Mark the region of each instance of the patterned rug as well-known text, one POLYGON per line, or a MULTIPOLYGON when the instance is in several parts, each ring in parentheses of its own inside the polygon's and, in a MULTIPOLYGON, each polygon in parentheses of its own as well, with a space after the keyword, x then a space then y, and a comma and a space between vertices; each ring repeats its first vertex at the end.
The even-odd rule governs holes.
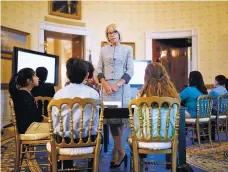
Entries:
MULTIPOLYGON (((228 146, 228 142, 223 142, 222 145, 213 142, 213 148, 208 144, 202 144, 202 149, 200 149, 198 145, 190 146, 187 149, 187 163, 189 163, 194 170, 194 172, 211 171, 228 171, 228 152, 225 158, 225 151, 228 151, 228 146)), ((13 172, 15 163, 15 142, 14 138, 10 138, 1 142, 1 172, 13 172)), ((100 162, 100 166, 99 168, 101 172, 105 171, 106 172, 130 172, 129 164, 130 158, 128 158, 128 168, 126 169, 122 166, 123 167, 113 170, 109 169, 109 164, 111 157, 113 142, 110 138, 110 143, 107 154, 102 151, 100 162)), ((22 172, 28 172, 30 171, 35 172, 40 171, 44 172, 48 171, 46 167, 38 167, 37 163, 35 160, 28 163, 35 165, 32 169, 27 167, 21 169, 22 172)), ((164 166, 151 166, 147 172, 154 171, 165 172, 170 170, 166 170, 164 166)), ((159 160, 160 162, 165 161, 165 155, 152 155, 151 157, 147 157, 151 160, 159 160)), ((130 150, 128 145, 126 143, 126 137, 124 137, 123 140, 125 152, 129 155, 130 150)), ((77 166, 84 166, 88 163, 84 161, 77 163, 77 166)), ((40 163, 47 163, 47 158, 44 158, 38 161, 40 163)), ((124 136, 130 133, 129 132, 125 132, 124 136)), ((44 154, 40 156, 45 156, 44 154)))
MULTIPOLYGON (((15 160, 16 156, 15 151, 15 141, 14 137, 9 139, 8 139, 1 142, 1 171, 4 172, 13 172, 15 167, 15 160)), ((48 168, 46 167, 41 167, 41 170, 39 167, 36 160, 32 160, 27 163, 30 165, 34 165, 31 167, 23 167, 21 168, 21 172, 28 172, 32 171, 37 172, 47 171, 48 168)), ((39 155, 41 158, 39 161, 41 163, 47 163, 47 158, 43 158, 43 160, 42 157, 47 156, 45 153, 41 153, 43 154, 39 155)), ((22 166, 26 165, 26 161, 23 161, 22 166)))
POLYGON ((187 163, 197 167, 206 171, 223 172, 227 172, 228 170, 228 142, 222 142, 222 145, 213 142, 213 147, 209 144, 208 143, 202 144, 202 148, 199 147, 199 145, 196 145, 188 147, 186 153, 187 151, 187 163))
MULTIPOLYGON (((1 171, 4 172, 12 172, 14 171, 15 161, 15 140, 14 138, 10 138, 1 142, 1 171)), ((113 145, 111 138, 110 140, 110 144, 108 148, 108 152, 104 153, 102 149, 99 171, 104 172, 129 172, 130 170, 129 163, 130 165, 130 158, 128 158, 128 168, 126 169, 122 166, 121 168, 115 169, 109 169, 109 162, 110 162, 113 145)), ((49 168, 45 167, 39 167, 36 160, 34 160, 29 162, 30 165, 36 165, 33 167, 27 167, 21 168, 21 172, 31 172, 29 171, 36 172, 47 172, 49 168)), ((170 171, 166 170, 164 165, 160 165, 162 166, 153 166, 148 168, 147 172, 157 171, 162 172, 170 171)), ((79 161, 78 163, 77 161, 77 166, 86 166, 88 162, 83 161, 79 161)), ((157 159, 164 161, 165 161, 165 156, 163 155, 156 155, 157 159)), ((129 150, 129 145, 125 144, 124 147, 126 153, 129 154, 130 148, 129 150)), ((47 163, 47 158, 42 158, 44 159, 38 160, 38 163, 47 163)), ((152 156, 150 156, 150 159, 152 160, 155 158, 152 156)), ((26 164, 25 160, 22 165, 26 164)))

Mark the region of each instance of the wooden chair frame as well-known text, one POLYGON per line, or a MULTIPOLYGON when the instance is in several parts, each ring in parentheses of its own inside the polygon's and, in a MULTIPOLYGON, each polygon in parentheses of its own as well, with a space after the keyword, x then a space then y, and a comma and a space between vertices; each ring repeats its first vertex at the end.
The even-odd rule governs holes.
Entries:
MULTIPOLYGON (((180 101, 177 99, 166 97, 157 97, 153 96, 155 97, 144 97, 136 99, 131 100, 129 104, 129 117, 131 132, 132 143, 131 147, 131 151, 133 151, 133 168, 135 172, 137 172, 143 169, 144 168, 140 165, 143 163, 150 164, 157 164, 154 162, 142 162, 140 156, 139 158, 139 154, 164 154, 171 153, 172 155, 172 171, 176 171, 177 160, 178 134, 179 127, 180 109, 180 101), (158 136, 155 138, 153 138, 151 133, 153 132, 152 125, 150 122, 148 123, 150 134, 149 138, 144 137, 143 130, 143 124, 142 117, 140 113, 137 113, 139 117, 141 134, 142 137, 137 137, 135 130, 134 119, 134 117, 132 113, 132 106, 135 106, 140 108, 137 110, 140 110, 142 106, 141 107, 142 104, 146 105, 150 112, 150 111, 152 103, 156 103, 158 106, 158 112, 159 110, 158 118, 158 122, 157 126, 158 136), (146 142, 150 143, 155 142, 171 142, 171 148, 169 149, 164 149, 154 150, 142 148, 138 148, 138 142, 146 142), (166 118, 166 134, 164 139, 160 137, 160 133, 161 125, 160 126, 161 119, 161 115, 160 111, 164 103, 168 104, 168 114, 166 118), (174 134, 170 139, 168 136, 168 131, 170 119, 170 111, 172 107, 175 103, 177 106, 177 110, 174 130, 174 134)), ((149 112, 149 121, 153 120, 152 119, 151 115, 149 112)), ((131 158, 131 169, 132 167, 132 156, 131 158)), ((133 171, 132 168, 131 171, 133 171)))
MULTIPOLYGON (((49 141, 48 139, 32 140, 23 140, 22 141, 21 136, 18 132, 16 124, 16 115, 14 109, 14 104, 12 99, 10 97, 9 100, 9 105, 10 103, 12 117, 14 129, 15 134, 16 150, 16 157, 15 168, 15 172, 19 172, 22 166, 22 163, 25 155, 26 153, 27 158, 27 162, 35 158, 32 157, 34 156, 30 156, 34 153, 48 152, 46 151, 48 150, 40 150, 38 151, 34 150, 34 147, 43 146, 45 146, 48 141, 49 141)), ((49 164, 38 164, 41 166, 49 166, 49 164)), ((24 166, 37 166, 35 165, 28 165, 30 164, 24 166)))
POLYGON ((223 124, 224 124, 225 128, 224 132, 226 132, 226 136, 228 141, 228 94, 224 94, 226 95, 222 95, 218 97, 217 109, 216 120, 216 128, 218 136, 218 139, 221 145, 221 141, 220 134, 223 130, 223 124), (219 118, 222 116, 226 116, 226 118, 219 118), (223 123, 221 122, 225 122, 223 123))
MULTIPOLYGON (((93 168, 92 168, 94 172, 98 172, 99 170, 99 163, 100 151, 101 147, 100 147, 102 135, 102 131, 104 118, 104 106, 102 101, 89 98, 82 99, 77 97, 73 98, 74 99, 65 98, 51 101, 48 106, 48 114, 50 130, 50 136, 51 152, 48 153, 52 156, 51 157, 52 171, 55 172, 59 171, 63 171, 62 169, 58 170, 57 165, 57 160, 67 160, 88 159, 93 159, 93 168), (58 119, 60 123, 60 136, 64 138, 63 124, 63 120, 61 114, 61 108, 63 105, 67 105, 69 109, 70 115, 70 143, 66 143, 64 139, 62 139, 62 143, 57 143, 55 139, 53 125, 52 112, 52 108, 55 107, 58 109, 58 119), (77 143, 74 142, 73 123, 73 105, 78 104, 80 108, 80 119, 79 138, 79 142, 77 143), (82 135, 83 129, 83 123, 84 109, 86 105, 87 105, 90 104, 92 108, 92 114, 91 114, 89 127, 88 136, 87 142, 83 142, 83 133, 82 135), (90 154, 76 155, 60 155, 58 151, 62 148, 81 148, 83 147, 93 147, 94 151, 90 154), (91 141, 92 128, 95 109, 98 105, 100 108, 100 112, 97 137, 95 141, 91 141)), ((71 171, 80 170, 77 168, 70 168, 72 169, 67 169, 67 171, 71 171)))
POLYGON ((202 95, 197 98, 197 107, 196 118, 195 122, 189 122, 189 119, 186 119, 186 123, 189 124, 190 124, 187 128, 191 130, 192 132, 192 142, 194 145, 195 134, 195 130, 197 135, 199 145, 201 148, 201 141, 200 137, 203 136, 207 136, 209 137, 209 141, 212 147, 211 129, 212 125, 211 124, 211 116, 213 101, 213 97, 210 95, 202 95), (200 134, 201 129, 208 129, 208 134, 200 134), (202 128, 200 127, 201 123, 203 125, 208 124, 207 128, 202 128), (207 119, 208 117, 208 121, 201 121, 201 119, 207 119))
POLYGON ((49 102, 48 103, 54 98, 50 97, 36 96, 38 97, 34 97, 37 105, 38 107, 38 102, 41 101, 42 103, 42 108, 41 106, 42 110, 42 115, 47 116, 47 114, 45 114, 45 101, 49 102))

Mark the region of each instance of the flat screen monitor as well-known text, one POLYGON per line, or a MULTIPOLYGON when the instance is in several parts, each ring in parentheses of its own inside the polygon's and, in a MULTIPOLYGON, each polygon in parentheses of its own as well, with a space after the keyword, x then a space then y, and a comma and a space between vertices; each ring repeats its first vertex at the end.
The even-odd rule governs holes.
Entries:
POLYGON ((152 62, 149 60, 134 60, 134 74, 130 81, 130 86, 133 87, 140 87, 144 84, 144 80, 145 70, 148 64, 152 62))
POLYGON ((14 74, 16 73, 23 68, 27 68, 25 67, 31 68, 35 71, 37 67, 44 67, 48 70, 48 74, 46 82, 54 85, 58 85, 58 69, 59 57, 55 55, 48 54, 30 50, 25 49, 16 47, 14 47, 13 54, 12 73, 14 74))

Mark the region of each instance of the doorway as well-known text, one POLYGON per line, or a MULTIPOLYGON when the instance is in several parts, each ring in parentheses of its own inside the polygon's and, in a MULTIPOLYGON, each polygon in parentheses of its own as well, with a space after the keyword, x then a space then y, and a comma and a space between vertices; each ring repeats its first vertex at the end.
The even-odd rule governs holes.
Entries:
POLYGON ((192 56, 191 61, 188 62, 188 72, 192 71, 193 70, 198 70, 198 29, 194 29, 190 30, 178 30, 168 31, 150 32, 146 32, 145 35, 145 59, 150 61, 153 55, 152 52, 152 43, 154 39, 168 39, 187 38, 192 38, 191 58, 192 56))
MULTIPOLYGON (((68 25, 66 21, 65 24, 59 24, 51 22, 43 21, 41 21, 39 27, 39 50, 40 52, 44 52, 44 51, 45 42, 44 44, 45 39, 45 32, 48 31, 61 33, 63 34, 62 37, 65 34, 75 35, 79 36, 83 36, 83 39, 79 41, 82 41, 83 49, 83 57, 85 60, 89 60, 89 57, 92 52, 90 52, 91 48, 91 34, 89 30, 87 28, 83 27, 68 25)), ((58 84, 59 83, 56 89, 60 89, 64 84, 65 81, 63 77, 67 73, 63 70, 65 69, 65 65, 60 62, 62 61, 59 61, 59 80, 58 84)), ((69 46, 69 42, 66 42, 69 40, 61 41, 61 42, 56 39, 55 41, 59 43, 57 45, 60 45, 68 47, 69 48, 66 49, 70 49, 69 47, 71 47, 71 43, 69 46), (65 45, 64 43, 65 41, 65 45)), ((76 47, 77 50, 78 48, 78 51, 74 51, 72 52, 77 52, 79 53, 81 50, 81 48, 76 47)), ((51 46, 51 44, 56 45, 50 41, 49 46, 46 48, 50 48, 51 46)), ((75 44, 78 41, 80 40, 75 40, 75 44)), ((72 56, 75 55, 77 56, 78 54, 72 54, 72 56)), ((82 38, 82 37, 79 37, 75 39, 77 39, 82 38)), ((56 52, 59 49, 55 49, 56 52)), ((48 50, 48 54, 49 52, 51 50, 48 50)), ((65 51, 61 51, 62 53, 65 51)))
POLYGON ((170 77, 170 79, 174 84, 176 88, 179 92, 188 85, 188 75, 189 71, 188 66, 188 62, 191 61, 191 53, 192 41, 190 37, 189 38, 169 39, 156 39, 152 40, 152 48, 153 52, 152 57, 152 61, 157 62, 161 62, 166 69, 170 77))
POLYGON ((85 59, 84 56, 84 36, 82 35, 77 35, 64 33, 49 31, 44 30, 44 39, 46 43, 46 53, 51 54, 53 54, 59 56, 59 80, 58 84, 59 83, 56 89, 60 89, 61 88, 65 85, 66 81, 66 63, 68 59, 72 57, 77 58, 85 59))

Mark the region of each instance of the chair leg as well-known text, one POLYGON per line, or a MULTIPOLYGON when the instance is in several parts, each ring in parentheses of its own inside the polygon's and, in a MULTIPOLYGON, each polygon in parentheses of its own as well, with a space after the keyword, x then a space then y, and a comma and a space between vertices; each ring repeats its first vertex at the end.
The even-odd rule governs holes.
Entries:
POLYGON ((20 161, 21 149, 21 145, 20 141, 16 141, 16 159, 15 168, 15 172, 19 172, 20 170, 20 161))
POLYGON ((219 142, 221 144, 220 134, 219 123, 219 119, 217 119, 216 122, 217 133, 219 142))
POLYGON ((49 152, 48 153, 48 172, 52 172, 52 168, 50 167, 52 167, 51 163, 52 161, 51 160, 51 156, 49 152))
POLYGON ((140 167, 139 171, 142 172, 144 172, 145 168, 144 162, 145 160, 145 158, 143 158, 139 157, 139 161, 140 163, 139 167, 140 167))
POLYGON ((134 165, 133 160, 132 150, 130 153, 130 172, 133 172, 133 163, 134 165))
POLYGON ((194 141, 195 129, 195 124, 193 124, 192 133, 192 143, 194 146, 194 141))
POLYGON ((213 146, 212 143, 212 139, 211 135, 212 137, 211 126, 211 122, 209 122, 208 127, 209 139, 211 146, 213 146))
POLYGON ((228 141, 228 117, 227 115, 226 122, 226 137, 228 141))
POLYGON ((99 165, 96 159, 100 157, 96 157, 96 158, 89 159, 88 162, 88 168, 92 168, 87 171, 89 172, 98 172, 99 170, 99 165))
POLYGON ((175 144, 173 144, 172 151, 172 162, 171 160, 172 166, 172 170, 170 171, 175 172, 176 172, 177 164, 177 150, 176 152, 177 148, 177 145, 175 144))
POLYGON ((200 134, 200 127, 199 123, 196 123, 197 134, 199 146, 201 147, 200 134))
POLYGON ((139 163, 140 163, 139 159, 139 155, 137 154, 136 156, 134 153, 133 158, 133 162, 134 166, 133 164, 134 170, 134 172, 139 172, 139 163))
MULTIPOLYGON (((52 155, 51 159, 52 157, 52 172, 57 172, 58 171, 57 162, 57 155, 52 155)), ((52 154, 54 154, 53 152, 52 154)))

